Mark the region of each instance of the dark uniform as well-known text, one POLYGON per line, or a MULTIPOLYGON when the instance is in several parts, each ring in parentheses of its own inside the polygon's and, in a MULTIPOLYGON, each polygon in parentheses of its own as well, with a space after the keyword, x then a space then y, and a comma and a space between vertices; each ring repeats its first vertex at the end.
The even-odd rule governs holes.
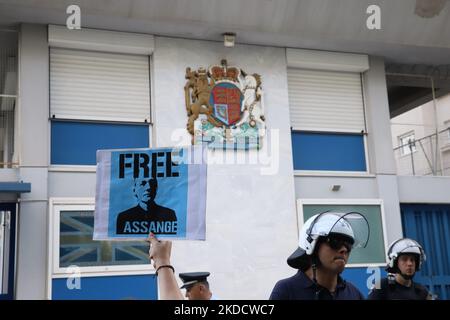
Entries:
POLYGON ((295 275, 289 278, 283 279, 277 282, 270 296, 269 300, 316 300, 314 299, 323 300, 363 300, 364 297, 360 291, 352 284, 343 280, 339 275, 336 290, 333 294, 329 292, 329 290, 317 284, 317 285, 307 276, 300 270, 295 275))
POLYGON ((425 300, 428 298, 429 294, 426 288, 419 284, 412 282, 412 285, 410 287, 404 286, 397 282, 393 276, 393 278, 389 277, 381 280, 379 289, 373 288, 369 294, 368 299, 371 300, 425 300))

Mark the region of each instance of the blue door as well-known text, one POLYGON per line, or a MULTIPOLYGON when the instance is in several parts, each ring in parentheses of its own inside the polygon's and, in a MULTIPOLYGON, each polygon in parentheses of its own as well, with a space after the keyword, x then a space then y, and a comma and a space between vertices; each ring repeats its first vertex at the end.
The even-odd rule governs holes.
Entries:
POLYGON ((402 204, 401 207, 404 236, 417 240, 424 248, 426 255, 426 261, 421 270, 417 274, 414 280, 424 285, 434 294, 438 296, 438 299, 450 299, 450 204, 435 205, 409 204, 402 204))
POLYGON ((0 300, 12 300, 14 297, 14 292, 15 252, 16 224, 16 204, 14 203, 10 204, 2 203, 0 205, 0 300))

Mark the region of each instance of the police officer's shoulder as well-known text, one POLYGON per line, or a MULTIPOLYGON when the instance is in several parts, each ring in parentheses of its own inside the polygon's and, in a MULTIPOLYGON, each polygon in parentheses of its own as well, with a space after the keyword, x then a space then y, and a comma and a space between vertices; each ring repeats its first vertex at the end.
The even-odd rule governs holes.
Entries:
POLYGON ((356 300, 361 299, 359 300, 364 300, 364 296, 358 288, 353 284, 352 283, 345 280, 342 280, 344 284, 346 289, 348 292, 351 299, 356 300))
POLYGON ((289 300, 293 299, 293 296, 300 295, 304 294, 303 289, 307 286, 309 286, 306 276, 299 270, 297 273, 290 277, 282 279, 277 281, 270 295, 269 300, 289 300))
MULTIPOLYGON (((375 283, 370 290, 372 291, 375 290, 384 290, 389 286, 387 285, 392 285, 396 283, 392 281, 392 278, 386 277, 384 278, 382 278, 375 283)), ((395 282, 395 277, 394 280, 395 282)))
POLYGON ((414 288, 416 292, 416 294, 420 296, 421 298, 425 299, 430 295, 429 292, 426 287, 420 284, 414 282, 414 288))
POLYGON ((300 272, 302 271, 298 271, 297 273, 290 277, 278 280, 275 286, 278 288, 291 289, 299 285, 303 287, 307 285, 307 279, 305 275, 300 272))
POLYGON ((391 286, 393 285, 390 278, 389 277, 385 277, 385 278, 380 279, 377 283, 373 285, 369 292, 368 297, 369 300, 385 300, 386 298, 387 290, 390 283, 391 281, 391 286))

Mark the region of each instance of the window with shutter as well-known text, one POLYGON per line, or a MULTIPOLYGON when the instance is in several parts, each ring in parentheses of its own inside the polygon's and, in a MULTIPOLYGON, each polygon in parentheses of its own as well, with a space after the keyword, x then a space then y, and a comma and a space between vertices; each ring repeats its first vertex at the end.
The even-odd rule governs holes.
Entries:
POLYGON ((338 132, 355 132, 360 133, 365 130, 363 98, 361 87, 361 77, 359 73, 336 72, 331 71, 313 70, 289 68, 288 73, 289 98, 291 125, 294 130, 338 132))
POLYGON ((293 162, 295 170, 349 172, 367 172, 365 144, 365 119, 363 91, 361 73, 368 68, 367 57, 358 55, 316 51, 287 49, 288 67, 288 83, 290 114, 292 133, 293 162))
POLYGON ((150 101, 150 80, 149 55, 124 54, 59 48, 50 48, 50 108, 51 128, 51 165, 96 165, 96 150, 101 149, 140 148, 149 147, 150 101))
POLYGON ((142 123, 150 121, 150 97, 149 56, 110 53, 54 48, 50 48, 50 112, 52 118, 61 119, 130 122, 142 123))

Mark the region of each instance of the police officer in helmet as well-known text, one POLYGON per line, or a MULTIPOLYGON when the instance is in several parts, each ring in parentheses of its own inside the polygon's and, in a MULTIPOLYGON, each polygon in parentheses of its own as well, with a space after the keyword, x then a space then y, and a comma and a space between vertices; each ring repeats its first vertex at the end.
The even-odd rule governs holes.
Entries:
POLYGON ((364 299, 360 291, 352 284, 342 279, 340 275, 343 271, 353 248, 366 245, 369 237, 369 229, 367 221, 361 214, 354 212, 347 213, 326 212, 312 216, 307 220, 300 231, 299 246, 287 261, 288 265, 298 270, 297 274, 289 278, 278 281, 272 291, 270 299, 277 300, 359 300, 364 299))
POLYGON ((432 298, 426 288, 412 280, 416 272, 419 271, 426 259, 425 253, 421 245, 413 239, 406 238, 402 238, 393 242, 388 249, 388 263, 386 270, 388 273, 388 277, 383 279, 373 288, 369 294, 369 300, 427 300, 432 298))

